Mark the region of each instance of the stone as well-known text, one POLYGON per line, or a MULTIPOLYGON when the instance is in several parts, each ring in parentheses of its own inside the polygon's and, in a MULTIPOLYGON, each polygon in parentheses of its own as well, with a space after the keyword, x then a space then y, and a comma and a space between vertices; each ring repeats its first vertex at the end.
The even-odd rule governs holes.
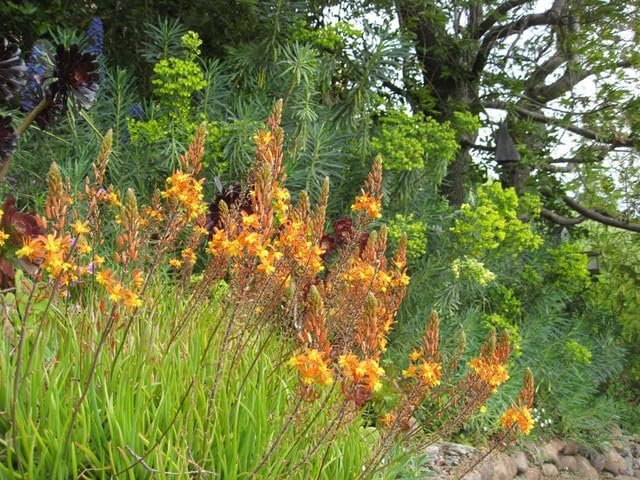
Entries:
POLYGON ((478 450, 473 447, 467 445, 448 442, 442 443, 442 449, 448 452, 461 456, 468 456, 476 452, 478 450))
POLYGON ((605 455, 599 452, 595 451, 589 451, 588 458, 591 464, 596 470, 599 474, 603 471, 605 463, 605 455))
POLYGON ((604 463, 603 469, 615 475, 621 475, 626 474, 628 469, 626 461, 614 448, 605 454, 604 463))
POLYGON ((541 476, 541 473, 539 468, 535 466, 531 466, 526 472, 523 476, 525 480, 540 480, 541 476))
POLYGON ((579 444, 574 441, 568 440, 564 445, 560 453, 564 455, 576 455, 580 452, 581 448, 579 444))
POLYGON ((522 451, 515 451, 511 456, 516 466, 518 473, 525 473, 529 467, 527 458, 526 454, 522 451))
POLYGON ((552 463, 544 463, 542 467, 542 473, 545 477, 554 478, 558 476, 559 474, 557 467, 552 463))
POLYGON ((542 462, 552 462, 556 465, 558 461, 559 453, 563 449, 564 444, 561 440, 557 439, 553 439, 542 447, 542 452, 541 450, 542 458, 541 458, 542 462))
POLYGON ((428 446, 423 449, 424 454, 431 460, 432 460, 436 459, 439 455, 440 451, 440 447, 438 445, 434 444, 428 446))
POLYGON ((480 474, 482 480, 492 480, 494 477, 494 465, 492 461, 485 461, 477 466, 477 470, 480 474))
POLYGON ((559 455, 556 465, 559 471, 575 472, 577 468, 576 460, 574 456, 568 455, 559 455))
POLYGON ((575 472, 577 477, 584 480, 598 480, 599 476, 598 472, 592 465, 584 456, 580 455, 574 456, 576 464, 576 468, 575 472))
POLYGON ((493 460, 493 480, 513 480, 517 474, 518 470, 516 465, 512 458, 506 454, 500 453, 493 460))

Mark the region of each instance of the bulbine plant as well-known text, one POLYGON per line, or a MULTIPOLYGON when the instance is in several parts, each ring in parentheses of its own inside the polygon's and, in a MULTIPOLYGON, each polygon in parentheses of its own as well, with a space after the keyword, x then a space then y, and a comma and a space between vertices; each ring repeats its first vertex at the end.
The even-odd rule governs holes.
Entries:
MULTIPOLYGON (((506 334, 493 332, 463 373, 463 342, 455 355, 445 356, 439 349, 439 316, 431 314, 421 341, 398 379, 389 374, 382 361, 391 329, 410 280, 406 272, 406 236, 400 240, 395 256, 387 258, 387 229, 373 229, 382 209, 382 161, 378 158, 352 208, 352 215, 333 222, 333 234, 325 232, 329 185, 327 181, 314 208, 304 191, 294 203, 287 189, 283 160, 282 102, 277 103, 265 129, 256 133, 256 160, 246 180, 209 204, 204 201, 202 167, 206 130, 203 124, 172 174, 147 205, 139 205, 134 192, 103 184, 111 150, 111 133, 104 134, 101 150, 82 191, 72 191, 55 163, 50 167, 44 216, 36 216, 39 230, 23 237, 14 257, 23 267, 3 302, 6 317, 0 368, 5 380, 0 386, 3 476, 33 478, 194 478, 381 478, 393 476, 406 452, 456 430, 508 379, 509 340, 506 334), (394 386, 395 403, 381 408, 375 393, 386 385, 394 386), (427 404, 434 421, 415 421, 427 404)), ((495 449, 532 428, 533 379, 527 374, 522 392, 501 419, 495 449)))

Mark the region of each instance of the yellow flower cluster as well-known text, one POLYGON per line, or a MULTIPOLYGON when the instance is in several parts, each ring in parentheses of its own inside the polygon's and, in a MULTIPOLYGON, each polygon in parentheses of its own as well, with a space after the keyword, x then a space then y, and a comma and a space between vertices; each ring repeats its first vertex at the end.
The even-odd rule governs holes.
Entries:
POLYGON ((379 390, 382 384, 381 379, 385 374, 384 368, 380 367, 377 360, 371 359, 367 359, 360 361, 355 354, 347 354, 339 357, 339 364, 345 377, 353 384, 364 388, 367 393, 379 390))
POLYGON ((430 388, 439 385, 442 374, 442 365, 438 362, 426 360, 416 365, 410 364, 407 369, 403 371, 403 376, 406 378, 415 378, 419 380, 420 384, 426 388, 430 388))
POLYGON ((382 217, 382 209, 380 200, 372 196, 367 194, 356 196, 355 203, 351 206, 351 210, 355 212, 364 212, 369 217, 373 219, 378 219, 382 217))
POLYGON ((343 274, 343 278, 349 282, 359 285, 373 292, 386 292, 390 288, 403 287, 408 285, 409 281, 409 277, 403 272, 389 272, 384 269, 376 267, 370 263, 360 258, 356 258, 351 263, 347 271, 343 274))
POLYGON ((199 180, 195 179, 191 174, 182 172, 178 170, 171 176, 167 178, 165 191, 161 192, 161 197, 174 202, 180 206, 185 210, 187 220, 190 221, 205 213, 207 208, 203 200, 202 187, 203 179, 199 180))
POLYGON ((310 240, 310 227, 302 222, 295 220, 290 220, 285 223, 281 234, 278 240, 279 245, 283 251, 288 252, 288 256, 294 259, 299 267, 313 275, 317 274, 324 269, 322 256, 324 249, 310 240))
POLYGON ((297 369, 301 378, 302 383, 309 385, 315 384, 320 385, 327 385, 333 382, 332 372, 325 359, 325 355, 316 349, 307 349, 305 352, 290 358, 289 365, 297 369))
POLYGON ((97 283, 105 288, 110 300, 115 303, 122 303, 125 307, 137 308, 142 306, 143 302, 136 293, 128 289, 123 288, 121 283, 114 279, 113 272, 109 269, 104 269, 96 274, 95 279, 97 283))
POLYGON ((496 390, 498 386, 509 380, 509 376, 507 368, 504 364, 490 361, 484 358, 476 357, 469 362, 469 366, 482 381, 491 387, 492 391, 496 390))
POLYGON ((31 263, 37 264, 53 278, 58 279, 62 285, 67 285, 72 281, 77 280, 77 276, 74 271, 73 264, 69 262, 69 254, 72 243, 71 236, 59 236, 52 234, 35 237, 26 240, 22 248, 16 251, 17 258, 27 258, 31 263))
POLYGON ((533 428, 534 424, 534 420, 532 416, 531 411, 527 406, 513 406, 506 411, 500 418, 500 423, 503 428, 510 430, 517 428, 522 434, 527 435, 533 428))

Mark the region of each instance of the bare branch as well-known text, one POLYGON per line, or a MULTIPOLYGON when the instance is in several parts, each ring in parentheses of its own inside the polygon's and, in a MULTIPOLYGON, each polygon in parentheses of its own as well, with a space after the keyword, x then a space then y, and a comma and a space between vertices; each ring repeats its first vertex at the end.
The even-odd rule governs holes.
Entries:
POLYGON ((600 223, 622 229, 635 232, 640 232, 640 224, 628 222, 599 212, 593 209, 588 208, 580 204, 574 199, 568 196, 564 196, 563 201, 571 208, 585 217, 600 223))
POLYGON ((498 25, 491 28, 487 31, 477 53, 472 70, 472 72, 476 78, 484 68, 491 50, 497 41, 517 33, 520 33, 534 26, 557 25, 561 24, 563 20, 560 13, 564 5, 564 0, 557 0, 554 4, 551 9, 543 13, 525 15, 512 22, 502 25, 498 25))
MULTIPOLYGON (((527 95, 540 102, 545 103, 558 98, 570 90, 576 85, 588 77, 597 73, 592 69, 588 69, 577 71, 573 70, 569 64, 562 76, 555 81, 548 85, 535 86, 533 85, 527 89, 527 95)), ((630 68, 632 63, 628 60, 624 60, 617 63, 614 68, 630 68)))
POLYGON ((492 11, 487 16, 476 29, 475 25, 472 31, 471 29, 471 37, 476 39, 480 38, 503 17, 511 10, 528 3, 531 0, 507 0, 492 11))
POLYGON ((566 225, 564 226, 575 225, 581 223, 587 219, 582 216, 574 218, 564 216, 556 213, 548 209, 543 207, 541 210, 541 215, 545 218, 559 225, 566 225))
POLYGON ((483 106, 487 108, 497 109, 516 112, 532 120, 542 123, 559 127, 583 137, 602 143, 613 145, 615 147, 633 147, 633 139, 617 133, 606 137, 596 131, 586 128, 574 125, 568 124, 561 119, 546 116, 542 113, 530 110, 517 105, 508 105, 502 102, 486 102, 483 106))

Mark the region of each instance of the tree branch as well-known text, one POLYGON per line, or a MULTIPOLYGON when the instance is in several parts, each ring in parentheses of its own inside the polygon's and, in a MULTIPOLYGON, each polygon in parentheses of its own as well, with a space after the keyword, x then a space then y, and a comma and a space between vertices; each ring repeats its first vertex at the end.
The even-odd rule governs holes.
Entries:
POLYGON ((561 11, 564 6, 564 0, 556 0, 551 8, 547 11, 543 13, 531 14, 525 15, 512 22, 502 25, 494 26, 487 31, 477 53, 472 70, 473 75, 477 78, 485 66, 490 52, 497 40, 505 38, 516 33, 520 33, 534 26, 557 25, 562 23, 561 11))
POLYGON ((633 139, 620 134, 615 133, 608 138, 604 137, 599 133, 590 129, 573 125, 568 125, 561 119, 546 116, 539 112, 532 111, 517 105, 508 105, 502 102, 486 102, 483 106, 487 108, 516 112, 532 120, 542 123, 552 125, 559 127, 583 137, 602 143, 609 144, 615 147, 633 147, 633 139))
MULTIPOLYGON (((545 103, 558 98, 566 93, 583 80, 596 73, 593 68, 579 71, 572 71, 569 64, 562 76, 550 84, 536 87, 532 85, 525 93, 529 96, 540 102, 545 103)), ((615 68, 628 68, 632 66, 630 60, 623 60, 615 64, 615 68)))
POLYGON ((531 0, 507 0, 492 11, 488 15, 479 25, 471 30, 471 38, 478 39, 480 38, 503 17, 511 10, 528 3, 531 0))
POLYGON ((588 208, 580 204, 574 199, 568 196, 564 196, 563 200, 568 206, 588 219, 590 219, 603 224, 630 231, 636 232, 640 232, 640 224, 628 222, 599 212, 593 209, 588 208))
POLYGON ((566 226, 575 225, 581 223, 587 219, 582 216, 574 218, 564 216, 556 213, 548 209, 543 207, 541 210, 541 215, 545 218, 557 224, 566 226))

